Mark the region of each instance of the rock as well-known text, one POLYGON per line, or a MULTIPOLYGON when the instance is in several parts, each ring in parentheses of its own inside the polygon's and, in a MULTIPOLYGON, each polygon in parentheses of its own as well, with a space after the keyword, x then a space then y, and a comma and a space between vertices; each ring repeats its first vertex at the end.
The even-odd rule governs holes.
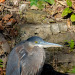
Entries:
POLYGON ((41 11, 36 10, 38 11, 33 10, 35 11, 30 10, 30 11, 25 12, 25 18, 27 23, 32 24, 41 24, 42 23, 44 18, 46 17, 46 13, 41 11))
POLYGON ((61 62, 65 63, 67 62, 67 63, 71 62, 75 62, 75 54, 73 53, 66 54, 61 53, 57 54, 58 56, 59 57, 55 56, 57 60, 58 58, 58 63, 63 63, 61 62))
POLYGON ((28 4, 20 4, 19 6, 19 10, 21 13, 27 10, 28 8, 28 4))
POLYGON ((54 23, 55 21, 53 19, 49 19, 47 18, 43 20, 43 23, 46 24, 54 23))
MULTIPOLYGON (((25 24, 25 25, 22 25, 20 26, 20 30, 19 30, 21 35, 20 35, 21 37, 19 39, 21 39, 21 40, 26 40, 28 37, 30 37, 30 36, 35 36, 36 35, 36 36, 39 36, 42 37, 43 39, 46 39, 48 41, 57 43, 64 42, 66 40, 70 41, 71 39, 75 40, 74 36, 75 36, 75 33, 73 32, 66 31, 67 29, 66 27, 65 30, 61 29, 62 31, 59 30, 60 28, 59 26, 60 23, 57 23, 55 24, 54 22, 53 24, 25 24), (55 25, 56 25, 56 28, 55 28, 55 25), (65 31, 62 33, 62 31, 65 31), (52 30, 55 29, 55 30, 52 30), (51 26, 53 26, 51 27, 51 26), (54 28, 52 29, 52 28, 54 28), (53 32, 54 31, 54 32, 53 32), (61 33, 60 33, 61 32, 61 33), (53 34, 52 33, 53 33, 53 34), (56 34, 57 33, 57 34, 56 34)), ((64 27, 61 27, 61 28, 64 28, 64 27)), ((64 23, 63 23, 64 24, 64 23)))
POLYGON ((45 24, 49 24, 49 19, 47 18, 43 20, 44 25, 45 24))
POLYGON ((59 29, 61 32, 62 33, 66 32, 68 28, 66 23, 59 23, 59 29))
POLYGON ((52 33, 50 29, 50 25, 44 25, 46 24, 42 25, 44 24, 38 25, 40 24, 36 25, 31 24, 29 25, 25 25, 21 26, 21 31, 20 29, 21 35, 21 39, 24 40, 31 36, 36 36, 34 35, 42 37, 44 39, 49 35, 53 34, 52 33))
POLYGON ((45 50, 46 52, 46 63, 48 63, 52 65, 53 66, 54 64, 54 68, 56 68, 57 71, 62 72, 60 71, 64 72, 62 73, 67 72, 73 68, 74 65, 75 67, 75 53, 74 52, 70 53, 65 53, 65 49, 66 51, 65 46, 63 51, 63 47, 59 52, 59 47, 58 49, 54 48, 51 48, 47 50, 45 50), (57 67, 55 67, 55 66, 56 66, 57 67))
POLYGON ((58 34, 60 32, 59 27, 59 25, 55 23, 54 23, 52 24, 51 25, 51 30, 53 34, 58 34))

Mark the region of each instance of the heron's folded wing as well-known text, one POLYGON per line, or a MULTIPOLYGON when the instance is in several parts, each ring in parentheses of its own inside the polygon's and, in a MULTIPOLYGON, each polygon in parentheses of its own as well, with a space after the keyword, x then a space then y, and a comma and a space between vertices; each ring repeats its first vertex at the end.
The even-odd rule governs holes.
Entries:
POLYGON ((18 46, 12 50, 10 54, 8 59, 6 71, 6 75, 21 75, 21 67, 22 63, 21 65, 21 60, 25 59, 26 55, 25 49, 24 49, 23 45, 19 46, 18 46))

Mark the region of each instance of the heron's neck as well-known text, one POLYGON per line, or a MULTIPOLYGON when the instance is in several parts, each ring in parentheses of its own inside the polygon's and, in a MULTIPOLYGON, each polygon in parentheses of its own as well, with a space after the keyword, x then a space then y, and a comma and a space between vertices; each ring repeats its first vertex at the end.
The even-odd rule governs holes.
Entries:
POLYGON ((27 53, 31 53, 33 49, 33 46, 31 45, 28 44, 30 43, 26 43, 25 42, 24 47, 27 52, 27 53))

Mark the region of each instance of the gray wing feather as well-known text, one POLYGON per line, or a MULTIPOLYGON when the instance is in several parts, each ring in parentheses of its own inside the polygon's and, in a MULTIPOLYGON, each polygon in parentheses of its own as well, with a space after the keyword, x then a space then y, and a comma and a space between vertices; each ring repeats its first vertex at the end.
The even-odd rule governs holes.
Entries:
POLYGON ((22 48, 21 46, 20 50, 16 51, 17 49, 16 48, 20 47, 18 46, 12 50, 10 54, 8 59, 6 71, 6 75, 21 75, 22 66, 21 61, 22 60, 24 59, 25 61, 26 53, 26 52, 23 46, 22 48), (20 51, 20 52, 19 53, 19 51, 20 51))
POLYGON ((14 49, 10 54, 8 59, 6 71, 6 75, 20 75, 20 66, 19 65, 21 64, 18 63, 19 61, 18 55, 16 53, 14 49))

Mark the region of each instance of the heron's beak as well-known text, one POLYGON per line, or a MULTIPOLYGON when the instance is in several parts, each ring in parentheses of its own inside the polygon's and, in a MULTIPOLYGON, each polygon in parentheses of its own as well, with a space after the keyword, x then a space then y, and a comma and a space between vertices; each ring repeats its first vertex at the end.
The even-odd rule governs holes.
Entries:
POLYGON ((52 47, 63 47, 63 46, 58 44, 46 42, 42 42, 38 44, 36 44, 40 47, 45 47, 43 48, 52 47))

